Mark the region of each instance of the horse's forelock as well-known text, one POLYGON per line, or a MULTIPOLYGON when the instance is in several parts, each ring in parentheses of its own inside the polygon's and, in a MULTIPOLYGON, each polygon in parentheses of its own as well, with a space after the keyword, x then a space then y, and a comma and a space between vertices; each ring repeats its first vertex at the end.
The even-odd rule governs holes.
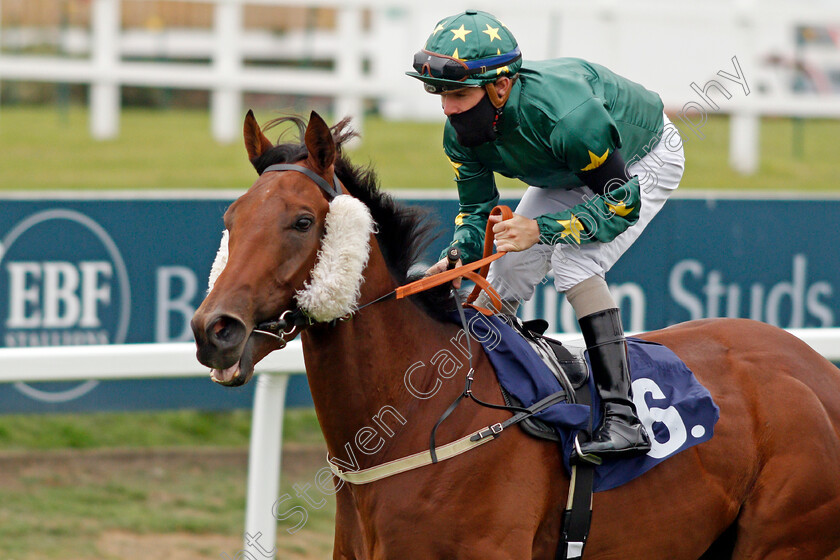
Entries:
MULTIPOLYGON (((281 163, 294 163, 307 158, 309 154, 304 141, 306 126, 306 121, 298 116, 283 116, 267 122, 263 128, 264 133, 279 126, 284 126, 275 145, 256 158, 251 162, 260 175, 268 166, 281 163), (290 131, 296 134, 296 138, 289 142, 282 141, 290 131)), ((330 128, 336 148, 340 152, 344 143, 358 135, 358 133, 350 128, 351 117, 346 117, 330 128)))

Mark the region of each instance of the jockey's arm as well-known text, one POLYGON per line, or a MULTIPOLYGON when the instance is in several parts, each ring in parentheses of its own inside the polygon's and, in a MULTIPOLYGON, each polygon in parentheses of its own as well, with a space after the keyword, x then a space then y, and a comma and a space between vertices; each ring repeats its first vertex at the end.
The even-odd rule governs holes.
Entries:
MULTIPOLYGON (((596 195, 569 209, 561 212, 542 215, 536 218, 539 231, 540 243, 553 245, 558 243, 578 245, 594 242, 608 243, 638 221, 641 205, 641 195, 638 177, 627 178, 623 176, 623 164, 621 174, 609 175, 605 174, 590 183, 587 179, 582 178, 596 195)), ((621 158, 616 151, 617 160, 621 158)))
MULTIPOLYGON (((476 163, 456 164, 452 162, 456 170, 456 179, 459 197, 459 212, 455 219, 455 231, 451 245, 459 248, 463 263, 469 263, 482 258, 486 225, 491 211, 498 204, 499 194, 495 184, 493 172, 476 163)), ((439 257, 444 260, 446 251, 439 257)))
MULTIPOLYGON (((476 261, 482 257, 486 225, 491 211, 498 204, 499 198, 493 173, 477 163, 463 164, 450 159, 455 172, 459 196, 459 212, 455 219, 455 230, 452 242, 440 255, 440 260, 426 271, 426 276, 445 271, 448 265, 447 254, 449 248, 454 246, 459 249, 461 257, 456 266, 476 261)), ((460 288, 461 281, 459 277, 452 283, 456 288, 460 288)))
POLYGON ((557 213, 543 215, 536 218, 540 233, 540 243, 555 245, 559 243, 578 245, 593 242, 608 243, 638 221, 641 202, 639 178, 629 176, 625 162, 620 152, 621 138, 615 123, 600 101, 594 98, 575 109, 558 122, 552 131, 550 141, 553 150, 577 176, 595 194, 570 209, 557 213))

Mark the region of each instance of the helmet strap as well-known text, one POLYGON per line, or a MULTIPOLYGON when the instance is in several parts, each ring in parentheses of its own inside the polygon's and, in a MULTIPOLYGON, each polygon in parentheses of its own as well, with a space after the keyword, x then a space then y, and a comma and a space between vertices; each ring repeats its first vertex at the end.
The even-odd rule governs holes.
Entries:
POLYGON ((518 78, 518 74, 511 77, 511 85, 502 98, 497 93, 495 86, 495 82, 491 82, 484 85, 487 94, 490 101, 496 109, 500 109, 504 106, 508 99, 512 90, 513 85, 518 78))

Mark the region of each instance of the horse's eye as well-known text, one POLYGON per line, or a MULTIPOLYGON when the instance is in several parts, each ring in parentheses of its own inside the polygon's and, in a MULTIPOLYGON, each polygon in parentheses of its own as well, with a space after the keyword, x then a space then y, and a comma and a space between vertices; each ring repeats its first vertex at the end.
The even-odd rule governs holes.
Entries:
POLYGON ((305 216, 297 219, 293 226, 297 231, 305 232, 309 230, 315 221, 311 217, 305 216))

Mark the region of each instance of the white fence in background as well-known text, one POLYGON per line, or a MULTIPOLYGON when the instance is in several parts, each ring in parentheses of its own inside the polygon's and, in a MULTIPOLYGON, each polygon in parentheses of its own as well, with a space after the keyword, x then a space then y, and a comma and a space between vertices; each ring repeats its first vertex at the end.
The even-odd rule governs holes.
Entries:
MULTIPOLYGON (((442 118, 437 101, 403 73, 437 20, 470 6, 469 0, 415 2, 398 0, 205 0, 214 8, 213 28, 205 31, 122 29, 120 0, 91 0, 91 28, 62 30, 60 42, 66 57, 0 53, 0 80, 82 83, 90 86, 90 129, 94 138, 112 138, 118 133, 121 85, 210 90, 213 137, 225 142, 237 139, 241 125, 243 92, 291 94, 332 98, 336 115, 351 115, 360 126, 364 100, 375 100, 386 118, 442 118), (334 8, 336 28, 279 35, 267 30, 244 29, 242 8, 247 5, 334 8), (330 69, 251 66, 245 60, 262 58, 305 59, 315 54, 333 62, 330 69), (166 59, 205 58, 210 62, 170 62, 166 59), (151 55, 161 61, 142 62, 125 58, 151 55)), ((759 116, 840 117, 840 85, 834 77, 840 70, 840 46, 836 30, 840 25, 840 4, 832 0, 687 0, 676 3, 665 0, 638 0, 630 3, 613 0, 529 0, 527 11, 511 2, 485 0, 481 7, 500 16, 517 35, 527 60, 573 55, 599 62, 661 94, 670 112, 702 111, 692 118, 695 128, 703 126, 707 112, 731 114, 730 163, 745 174, 758 168, 759 116), (797 31, 802 25, 829 30, 827 42, 807 43, 797 31), (812 78, 812 91, 794 93, 792 83, 804 73, 812 78), (746 82, 743 88, 720 73, 736 74, 732 60, 737 58, 746 82)), ((21 40, 20 30, 0 24, 0 46, 21 40)))
MULTIPOLYGON (((68 381, 207 376, 209 371, 195 360, 195 345, 188 343, 145 344, 27 348, 0 348, 0 382, 68 381)), ((283 413, 288 375, 305 372, 300 340, 294 340, 284 350, 272 353, 257 365, 255 394, 249 455, 245 533, 254 536, 261 532, 258 545, 265 550, 275 549, 277 522, 272 512, 279 490, 283 413)), ((804 341, 829 360, 840 361, 840 328, 788 330, 804 341)), ((252 547, 255 541, 245 537, 244 548, 255 558, 265 557, 263 552, 252 547)), ((578 338, 575 334, 551 335, 565 342, 578 338)))
MULTIPOLYGON (((121 0, 91 0, 91 26, 85 44, 88 56, 84 58, 5 54, 0 54, 0 79, 90 84, 90 130, 93 137, 99 139, 114 138, 119 132, 120 86, 134 86, 207 90, 211 92, 211 117, 213 138, 226 142, 236 140, 241 133, 241 92, 297 94, 335 97, 335 114, 350 115, 361 121, 361 99, 382 94, 373 77, 362 72, 361 31, 362 5, 348 3, 338 8, 336 35, 341 46, 333 51, 334 68, 330 70, 306 70, 245 67, 242 50, 244 31, 242 17, 244 2, 237 0, 211 0, 214 6, 213 29, 204 35, 197 45, 208 48, 209 63, 147 62, 123 60, 125 54, 143 54, 144 45, 124 41, 138 38, 136 33, 127 37, 121 27, 121 0)), ((287 1, 249 1, 254 4, 296 5, 287 1)), ((187 58, 196 54, 184 43, 184 52, 187 58)), ((181 57, 167 48, 163 54, 181 57)), ((157 33, 144 34, 154 42, 157 33)))

